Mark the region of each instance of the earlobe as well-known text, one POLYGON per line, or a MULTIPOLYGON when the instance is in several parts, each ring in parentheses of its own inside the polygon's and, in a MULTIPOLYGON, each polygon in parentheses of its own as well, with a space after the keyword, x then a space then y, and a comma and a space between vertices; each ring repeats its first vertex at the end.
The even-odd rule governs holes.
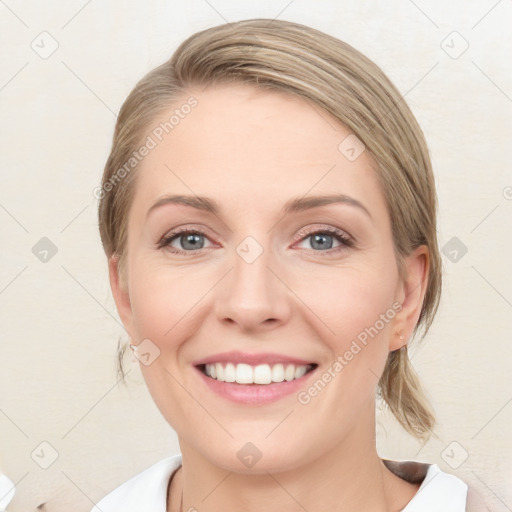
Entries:
POLYGON ((428 249, 424 244, 417 248, 408 256, 404 259, 405 269, 405 277, 401 280, 401 284, 398 299, 402 305, 402 308, 395 318, 396 321, 391 336, 389 347, 390 351, 396 350, 407 344, 411 336, 418 321, 422 308, 425 295, 427 288, 430 262, 428 249))
MULTIPOLYGON (((405 333, 405 329, 401 328, 396 328, 392 331, 389 343, 389 352, 394 351, 400 349, 405 346, 408 342, 408 338, 405 333)), ((400 318, 397 316, 397 321, 400 318)))
POLYGON ((119 315, 124 326, 131 338, 132 336, 132 313, 128 290, 126 286, 121 282, 119 268, 119 256, 115 254, 109 258, 109 276, 110 284, 113 296, 119 315))

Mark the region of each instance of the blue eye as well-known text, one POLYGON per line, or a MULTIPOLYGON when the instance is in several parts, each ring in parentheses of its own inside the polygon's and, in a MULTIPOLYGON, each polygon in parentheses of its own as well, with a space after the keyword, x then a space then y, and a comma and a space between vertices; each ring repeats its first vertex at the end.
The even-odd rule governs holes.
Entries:
POLYGON ((163 238, 159 243, 159 248, 166 247, 178 250, 170 250, 171 253, 176 253, 191 252, 205 248, 204 247, 204 241, 206 238, 205 234, 198 231, 184 229, 184 230, 172 232, 163 238), (172 243, 176 240, 180 243, 181 248, 173 246, 172 243))
POLYGON ((203 248, 204 244, 204 237, 202 234, 192 233, 188 233, 179 235, 179 240, 183 248, 188 249, 194 250, 203 248))
POLYGON ((328 252, 330 253, 345 249, 348 247, 354 246, 352 240, 341 230, 330 228, 325 228, 323 229, 307 233, 304 237, 304 233, 300 234, 301 238, 299 239, 302 241, 310 240, 310 245, 315 252, 328 252), (336 247, 332 247, 335 240, 340 244, 336 247))
MULTIPOLYGON (((346 249, 354 245, 353 240, 344 232, 335 228, 325 228, 311 231, 301 232, 296 236, 300 243, 310 239, 311 250, 318 253, 322 252, 332 254, 346 249), (334 240, 338 242, 339 246, 333 247, 334 240)), ((158 244, 158 248, 164 248, 169 252, 175 254, 195 254, 205 248, 205 241, 209 240, 205 233, 188 228, 184 228, 173 231, 162 238, 158 244), (178 247, 174 244, 178 242, 178 247)))
POLYGON ((319 249, 324 250, 332 248, 334 240, 334 236, 329 234, 319 233, 307 237, 311 240, 311 244, 314 249, 319 249))

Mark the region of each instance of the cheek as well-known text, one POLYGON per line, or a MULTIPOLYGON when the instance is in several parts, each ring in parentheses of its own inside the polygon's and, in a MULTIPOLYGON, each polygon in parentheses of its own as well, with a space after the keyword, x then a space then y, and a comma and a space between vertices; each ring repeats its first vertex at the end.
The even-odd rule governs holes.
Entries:
POLYGON ((343 349, 350 340, 356 337, 367 328, 376 325, 379 331, 386 331, 395 312, 392 307, 394 300, 394 292, 397 277, 396 270, 390 265, 385 270, 376 262, 349 267, 316 269, 315 275, 304 273, 301 278, 295 277, 291 287, 302 300, 324 325, 333 338, 333 348, 343 349), (386 316, 383 324, 382 315, 386 316))
POLYGON ((182 332, 188 321, 193 309, 199 307, 199 301, 211 288, 211 277, 194 272, 189 269, 170 268, 163 265, 140 261, 130 269, 130 298, 134 321, 134 327, 139 338, 150 338, 157 344, 168 343, 177 337, 177 333, 182 332))
MULTIPOLYGON (((328 403, 334 402, 346 405, 337 410, 346 412, 353 404, 371 396, 382 372, 388 355, 388 341, 392 331, 393 320, 396 315, 394 304, 394 288, 397 276, 391 265, 385 271, 376 263, 350 268, 330 269, 323 274, 317 272, 313 278, 304 279, 294 285, 297 293, 314 315, 310 315, 311 319, 316 318, 317 331, 324 333, 322 340, 329 360, 332 361, 319 377, 333 383, 328 385, 329 390, 324 396, 329 395, 328 403)), ((312 396, 317 391, 312 390, 312 396)))
POLYGON ((205 281, 205 277, 186 269, 172 268, 141 258, 130 270, 130 296, 134 322, 134 327, 137 338, 136 344, 148 339, 157 347, 150 350, 152 356, 157 355, 147 366, 142 359, 140 367, 150 393, 157 406, 172 426, 177 428, 184 419, 193 416, 195 405, 179 383, 183 380, 180 371, 183 367, 183 362, 179 360, 182 353, 181 348, 197 328, 197 316, 201 310, 201 299, 212 286, 205 281))
MULTIPOLYGON (((332 340, 328 344, 332 352, 343 353, 352 340, 376 323, 383 314, 392 307, 394 287, 396 283, 396 270, 390 265, 383 269, 381 262, 371 258, 360 264, 336 266, 330 265, 289 265, 280 272, 292 293, 283 288, 282 299, 293 303, 294 318, 288 320, 296 327, 303 321, 314 326, 332 340)), ((141 258, 129 268, 130 284, 130 297, 136 334, 139 339, 149 338, 157 344, 169 346, 173 340, 180 340, 193 325, 198 316, 202 318, 212 309, 215 298, 215 286, 224 271, 208 265, 191 268, 186 266, 170 268, 168 265, 141 258)), ((379 321, 378 330, 385 332, 388 326, 379 321)))
POLYGON ((327 355, 327 362, 314 381, 298 393, 297 398, 301 413, 308 416, 325 418, 324 431, 326 441, 354 423, 365 407, 371 408, 375 398, 375 390, 388 357, 388 341, 396 311, 393 307, 394 297, 392 292, 393 272, 379 278, 368 268, 365 272, 346 269, 331 273, 329 279, 309 279, 297 293, 322 321, 316 321, 318 331, 325 333, 321 340, 327 355))

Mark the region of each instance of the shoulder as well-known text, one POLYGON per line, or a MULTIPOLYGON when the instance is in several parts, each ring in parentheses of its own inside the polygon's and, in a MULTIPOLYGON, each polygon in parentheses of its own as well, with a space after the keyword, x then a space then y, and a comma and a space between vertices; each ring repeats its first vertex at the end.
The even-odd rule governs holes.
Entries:
POLYGON ((467 509, 468 485, 456 476, 441 470, 437 464, 428 464, 412 461, 385 461, 386 466, 398 476, 407 481, 421 484, 417 492, 402 512, 420 512, 441 510, 445 512, 486 512, 486 509, 467 509))
POLYGON ((413 499, 409 503, 403 512, 422 512, 426 510, 442 510, 446 512, 490 512, 481 495, 460 478, 452 474, 442 471, 437 464, 427 464, 408 461, 394 462, 402 471, 401 477, 405 477, 409 481, 418 482, 418 478, 424 475, 421 485, 413 499))
POLYGON ((138 512, 145 509, 154 512, 166 512, 167 490, 169 481, 172 475, 181 465, 181 453, 161 460, 151 466, 123 483, 103 498, 90 512, 117 512, 121 509, 125 512, 138 512))

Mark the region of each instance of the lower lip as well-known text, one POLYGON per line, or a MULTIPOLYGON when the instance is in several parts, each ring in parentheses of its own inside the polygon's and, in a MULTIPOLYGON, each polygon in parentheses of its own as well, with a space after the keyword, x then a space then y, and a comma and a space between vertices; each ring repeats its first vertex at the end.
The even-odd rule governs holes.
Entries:
POLYGON ((207 386, 214 392, 222 397, 239 404, 256 405, 261 405, 274 402, 284 397, 297 392, 304 387, 305 381, 315 372, 316 368, 310 371, 303 376, 292 381, 284 381, 280 383, 275 383, 263 385, 255 384, 243 384, 222 382, 211 378, 205 375, 197 366, 196 369, 207 386))

